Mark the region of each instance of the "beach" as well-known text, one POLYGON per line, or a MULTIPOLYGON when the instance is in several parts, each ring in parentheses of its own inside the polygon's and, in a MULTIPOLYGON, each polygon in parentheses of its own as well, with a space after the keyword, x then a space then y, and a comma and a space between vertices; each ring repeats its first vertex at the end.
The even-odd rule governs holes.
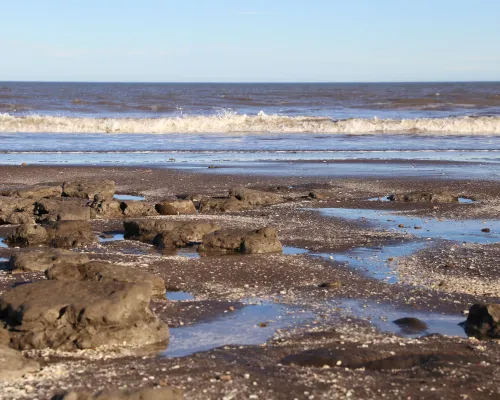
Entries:
MULTIPOLYGON (((350 85, 137 85, 1 84, 0 88, 25 107, 0 113, 0 216, 0 265, 1 317, 11 344, 28 360, 39 364, 34 370, 0 383, 0 397, 7 399, 50 398, 62 390, 91 391, 127 389, 177 388, 186 399, 494 399, 499 397, 500 350, 495 320, 490 331, 478 329, 470 316, 473 304, 499 304, 498 263, 500 255, 500 162, 498 84, 483 83, 350 85), (160 295, 137 295, 146 306, 147 320, 124 313, 124 324, 107 314, 96 322, 90 313, 85 323, 62 309, 58 318, 42 315, 33 326, 14 318, 9 293, 42 284, 81 285, 99 285, 106 281, 139 285, 146 280, 160 295), (51 251, 60 245, 72 253, 57 253, 46 271, 12 261, 22 253, 51 251), (32 220, 52 234, 51 241, 29 244, 36 234, 19 235, 21 223, 32 220), (128 335, 128 329, 147 329, 153 322, 169 335, 168 340, 145 340, 157 334, 147 330, 128 335), (38 103, 25 93, 28 88, 54 97, 38 103), (79 221, 66 235, 76 239, 56 236, 60 224, 79 221), (179 103, 166 109, 161 103, 166 91, 179 103), (102 346, 93 346, 87 335, 89 325, 102 346), (87 261, 70 266, 64 257, 83 257, 87 261), (93 277, 82 269, 91 264, 100 271, 93 277), (107 268, 108 263, 124 273, 118 278, 107 268), (57 326, 69 334, 63 338, 50 330, 57 326), (64 268, 51 263, 61 257, 64 268)), ((72 299, 75 311, 91 308, 72 299)), ((21 305, 16 313, 32 318, 21 305)))

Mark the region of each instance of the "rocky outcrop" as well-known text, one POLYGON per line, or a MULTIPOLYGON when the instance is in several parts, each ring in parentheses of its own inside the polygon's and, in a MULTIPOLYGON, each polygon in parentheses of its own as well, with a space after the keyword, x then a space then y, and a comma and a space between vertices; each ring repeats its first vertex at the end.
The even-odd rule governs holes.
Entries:
POLYGON ((34 222, 33 214, 34 206, 34 201, 30 199, 23 199, 19 198, 11 197, 0 196, 0 225, 5 224, 32 223, 34 222))
POLYGON ((12 380, 15 379, 20 378, 27 374, 36 372, 40 369, 40 365, 34 361, 26 358, 18 351, 12 349, 4 345, 0 345, 0 381, 12 380))
POLYGON ((181 390, 167 387, 155 389, 144 389, 136 391, 126 391, 104 392, 94 395, 84 392, 67 392, 54 396, 51 400, 183 400, 183 394, 181 390))
POLYGON ((268 227, 252 231, 240 230, 221 230, 204 236, 202 243, 199 248, 199 252, 238 252, 246 254, 257 254, 282 252, 282 245, 274 228, 268 227))
POLYGON ((97 198, 92 202, 90 206, 92 219, 103 218, 119 218, 123 217, 123 212, 121 206, 122 202, 111 199, 104 200, 97 198))
POLYGON ((145 202, 141 201, 122 201, 120 204, 120 208, 122 212, 123 216, 130 217, 138 217, 153 216, 158 214, 154 206, 145 202))
POLYGON ((112 199, 115 193, 115 182, 110 180, 93 181, 85 180, 79 180, 81 181, 68 182, 64 182, 62 188, 63 190, 62 195, 66 197, 70 197, 87 199, 94 200, 97 195, 100 200, 108 199, 112 199))
POLYGON ((46 270, 46 277, 51 280, 70 281, 88 281, 111 282, 143 283, 150 284, 152 288, 152 294, 155 296, 165 296, 166 292, 164 280, 160 277, 141 270, 114 264, 102 262, 92 262, 84 264, 70 264, 60 263, 46 270))
POLYGON ((87 221, 91 219, 91 213, 90 209, 83 200, 73 199, 59 198, 61 199, 46 199, 36 202, 34 206, 34 214, 36 215, 38 222, 46 222, 64 220, 83 221, 87 221))
POLYGON ((50 249, 48 250, 37 250, 25 251, 16 253, 10 258, 9 267, 13 272, 23 272, 44 271, 58 264, 73 265, 77 265, 90 262, 88 256, 84 254, 61 249, 50 249))
POLYGON ((91 244, 98 241, 97 237, 93 233, 87 221, 58 221, 39 225, 23 224, 18 227, 13 234, 7 238, 7 243, 26 246, 47 245, 58 248, 66 248, 79 247, 91 244))
POLYGON ((5 323, 10 335, 12 347, 20 350, 49 348, 65 350, 94 348, 105 345, 131 345, 136 346, 166 341, 169 336, 168 327, 154 316, 150 310, 151 288, 150 284, 134 284, 118 282, 55 281, 49 280, 18 286, 0 296, 0 319, 5 323))
POLYGON ((459 202, 459 196, 446 192, 407 192, 409 193, 392 194, 387 198, 391 201, 404 202, 414 202, 447 203, 459 202))
POLYGON ((192 200, 178 200, 174 201, 166 201, 156 204, 155 208, 159 215, 193 215, 197 212, 194 204, 192 200))
POLYGON ((10 189, 2 191, 1 195, 5 196, 25 198, 39 200, 37 199, 48 198, 61 197, 62 193, 62 185, 59 183, 44 183, 16 189, 10 189))
POLYGON ((156 236, 160 235, 164 238, 170 238, 172 241, 181 243, 177 248, 193 242, 201 242, 205 234, 219 230, 220 226, 208 223, 186 222, 155 219, 148 220, 124 221, 125 239, 138 240, 150 243, 154 241, 158 244, 162 239, 156 236))
POLYGON ((230 189, 228 198, 210 198, 201 200, 200 205, 200 212, 215 211, 225 212, 232 211, 238 211, 255 208, 255 207, 272 205, 281 203, 285 200, 281 196, 273 193, 266 192, 240 187, 230 189))
POLYGON ((468 317, 464 325, 466 331, 469 335, 474 336, 483 337, 500 338, 500 304, 474 304, 469 310, 468 317))

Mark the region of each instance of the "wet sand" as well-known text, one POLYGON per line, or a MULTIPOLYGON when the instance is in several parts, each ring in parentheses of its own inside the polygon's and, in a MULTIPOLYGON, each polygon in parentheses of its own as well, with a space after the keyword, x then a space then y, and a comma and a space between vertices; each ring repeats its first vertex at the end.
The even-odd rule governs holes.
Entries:
MULTIPOLYGON (((500 188, 496 181, 410 178, 369 178, 285 177, 196 173, 171 169, 38 166, 1 166, 1 188, 79 178, 115 179, 118 193, 144 196, 146 202, 155 202, 176 194, 189 193, 204 196, 221 196, 238 184, 287 195, 289 202, 245 211, 159 218, 215 222, 225 227, 257 228, 268 224, 277 228, 282 243, 292 249, 289 254, 193 257, 189 254, 164 254, 143 243, 121 240, 104 242, 81 249, 93 260, 110 261, 164 277, 169 292, 180 293, 180 301, 154 300, 150 307, 172 328, 173 337, 168 348, 135 349, 127 348, 88 350, 71 353, 45 350, 24 352, 27 356, 43 363, 42 371, 19 380, 0 384, 2 398, 48 398, 60 388, 97 390, 113 388, 138 388, 170 385, 184 389, 186 399, 314 399, 323 398, 499 399, 500 348, 496 341, 468 338, 457 323, 466 319, 465 311, 476 302, 498 302, 500 295, 497 284, 498 245, 494 243, 461 243, 415 236, 414 227, 399 228, 400 222, 383 214, 390 213, 407 218, 494 221, 500 209, 500 188), (413 190, 450 191, 475 201, 469 204, 375 202, 370 199, 413 190), (427 323, 429 329, 408 333, 391 322, 403 316, 416 317, 427 323), (378 213, 379 221, 328 214, 322 209, 355 209, 378 213), (328 191, 328 200, 314 200, 306 197, 311 190, 328 191), (383 250, 408 245, 410 250, 390 257, 383 250), (427 245, 416 250, 410 246, 423 239, 427 245)), ((0 270, 2 292, 19 283, 45 279, 42 273, 11 274, 0 270)), ((123 233, 123 220, 92 220, 93 231, 123 233)), ((20 250, 0 247, 0 260, 20 250)), ((0 237, 5 237, 14 227, 1 226, 0 237)))

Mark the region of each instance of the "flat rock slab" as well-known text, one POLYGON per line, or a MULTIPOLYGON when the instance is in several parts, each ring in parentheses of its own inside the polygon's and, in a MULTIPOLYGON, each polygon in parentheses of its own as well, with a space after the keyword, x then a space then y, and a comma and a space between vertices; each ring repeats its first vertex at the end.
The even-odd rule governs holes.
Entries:
POLYGON ((9 268, 13 271, 25 272, 44 271, 58 264, 73 265, 88 263, 90 258, 85 254, 72 252, 72 251, 61 249, 51 249, 47 250, 39 250, 25 251, 14 254, 11 258, 9 264, 9 268))
POLYGON ((261 229, 248 231, 249 230, 238 230, 234 229, 228 230, 221 230, 204 236, 202 243, 199 248, 199 252, 238 252, 246 254, 258 254, 282 252, 282 245, 274 228, 266 227, 261 229))
POLYGON ((187 200, 166 201, 159 203, 155 205, 156 211, 161 215, 194 215, 197 211, 195 206, 192 200, 186 199, 187 200))
POLYGON ((220 225, 207 223, 187 222, 156 219, 145 219, 147 220, 127 221, 124 222, 125 234, 126 239, 138 240, 151 243, 157 235, 161 234, 165 237, 169 237, 174 240, 178 240, 184 243, 183 245, 193 242, 201 242, 204 235, 221 229, 220 225))
POLYGON ((166 388, 152 389, 146 389, 135 391, 127 391, 105 392, 94 395, 83 392, 69 392, 57 395, 52 398, 52 400, 183 400, 183 392, 179 389, 164 387, 166 388))
POLYGON ((110 180, 95 181, 85 180, 80 181, 64 182, 62 187, 63 191, 62 195, 66 197, 71 197, 89 199, 94 200, 96 196, 101 199, 112 199, 115 193, 115 182, 110 180))
POLYGON ((2 191, 1 194, 7 196, 19 197, 24 198, 35 199, 48 198, 61 197, 62 193, 62 187, 61 183, 46 183, 42 184, 38 184, 21 188, 15 189, 10 189, 2 191))
POLYGON ((253 208, 261 206, 265 206, 277 204, 284 202, 284 198, 277 194, 239 187, 230 190, 228 198, 215 198, 203 199, 200 203, 200 212, 215 211, 227 212, 230 211, 239 211, 253 208))
POLYGON ((86 204, 86 200, 74 199, 61 198, 57 199, 44 199, 35 203, 34 208, 34 214, 36 215, 39 222, 48 221, 71 220, 81 220, 86 221, 91 219, 91 209, 86 204))
POLYGON ((5 293, 0 299, 0 319, 5 323, 10 335, 12 347, 23 350, 28 349, 54 348, 64 350, 93 348, 105 345, 132 345, 137 346, 166 341, 169 336, 168 327, 154 316, 149 308, 151 296, 151 284, 135 284, 116 282, 57 281, 41 281, 19 286, 5 293))
POLYGON ((0 344, 0 380, 11 380, 20 378, 27 374, 36 372, 40 369, 40 365, 35 361, 25 358, 20 352, 0 344))
POLYGON ((150 284, 152 288, 152 292, 153 296, 165 296, 166 292, 165 281, 160 277, 150 273, 129 267, 102 262, 92 262, 84 264, 76 265, 61 263, 52 267, 46 271, 47 278, 52 280, 69 281, 88 281, 111 282, 144 283, 150 284))

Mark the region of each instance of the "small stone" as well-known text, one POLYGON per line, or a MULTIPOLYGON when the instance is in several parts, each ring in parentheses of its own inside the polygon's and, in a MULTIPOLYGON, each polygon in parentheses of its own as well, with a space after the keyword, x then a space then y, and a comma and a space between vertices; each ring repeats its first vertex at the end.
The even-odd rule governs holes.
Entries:
POLYGON ((264 328, 268 326, 268 324, 264 322, 260 322, 258 326, 262 328, 264 328))
POLYGON ((398 227, 401 228, 405 228, 405 225, 403 224, 399 224, 398 227))
POLYGON ((482 231, 481 232, 485 233, 489 233, 491 232, 490 228, 484 228, 480 230, 482 231))

